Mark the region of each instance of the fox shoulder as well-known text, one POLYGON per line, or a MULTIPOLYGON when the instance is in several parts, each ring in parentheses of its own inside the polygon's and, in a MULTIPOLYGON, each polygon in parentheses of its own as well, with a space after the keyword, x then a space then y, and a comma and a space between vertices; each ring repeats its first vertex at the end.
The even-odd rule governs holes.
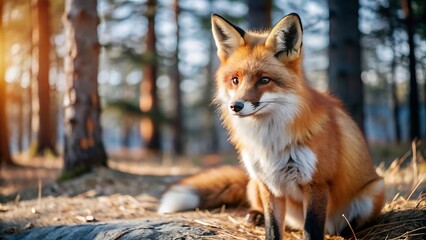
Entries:
POLYGON ((191 210, 198 208, 212 208, 219 207, 223 205, 233 205, 244 204, 246 201, 246 188, 248 181, 248 177, 242 168, 231 166, 224 166, 220 167, 209 169, 188 177, 184 178, 178 182, 170 186, 161 197, 158 213, 170 213, 182 211, 191 210))

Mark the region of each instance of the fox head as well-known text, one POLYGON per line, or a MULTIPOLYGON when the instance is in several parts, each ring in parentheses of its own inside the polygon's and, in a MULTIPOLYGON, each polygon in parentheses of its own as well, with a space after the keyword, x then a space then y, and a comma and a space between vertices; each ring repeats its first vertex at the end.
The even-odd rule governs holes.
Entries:
POLYGON ((292 13, 281 19, 270 31, 260 32, 246 31, 232 24, 220 16, 215 14, 211 16, 213 34, 217 49, 217 54, 221 63, 216 75, 217 81, 217 91, 216 100, 220 105, 222 113, 226 112, 237 117, 257 117, 278 112, 288 116, 293 115, 298 111, 298 103, 305 87, 306 83, 303 77, 302 68, 302 25, 298 14, 292 13))

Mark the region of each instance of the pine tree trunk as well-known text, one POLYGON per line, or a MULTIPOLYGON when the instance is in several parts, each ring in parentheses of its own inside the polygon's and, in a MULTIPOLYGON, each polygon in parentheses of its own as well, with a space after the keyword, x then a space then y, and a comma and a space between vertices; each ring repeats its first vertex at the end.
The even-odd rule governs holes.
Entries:
POLYGON ((392 77, 391 81, 391 90, 392 100, 391 107, 393 115, 394 121, 395 139, 396 143, 400 143, 401 141, 401 131, 399 117, 399 104, 397 94, 396 78, 395 77, 396 63, 395 56, 392 62, 391 66, 392 65, 391 69, 392 73, 391 72, 392 77))
POLYGON ((23 151, 23 147, 24 129, 24 112, 23 114, 24 108, 24 97, 23 93, 24 89, 19 86, 16 86, 19 88, 19 92, 17 93, 18 99, 18 114, 17 119, 18 117, 18 121, 17 126, 18 124, 17 133, 17 141, 18 151, 21 152, 23 151))
POLYGON ((31 98, 29 102, 31 104, 30 109, 30 114, 29 119, 30 123, 29 127, 30 133, 29 145, 31 147, 36 145, 39 126, 39 105, 37 93, 37 70, 38 72, 36 61, 37 63, 37 59, 38 33, 37 35, 38 28, 37 5, 37 0, 29 0, 31 4, 31 12, 30 16, 31 22, 31 46, 30 44, 31 52, 31 61, 30 80, 31 80, 29 88, 29 98, 31 98))
POLYGON ((409 49, 409 70, 410 74, 409 87, 410 85, 409 94, 409 98, 410 120, 410 139, 413 140, 420 137, 419 118, 419 106, 418 89, 416 71, 415 47, 414 40, 414 23, 412 5, 411 0, 404 0, 404 8, 406 16, 405 22, 407 29, 409 49))
MULTIPOLYGON (((215 69, 217 68, 216 64, 218 60, 216 56, 216 48, 213 37, 214 36, 210 35, 209 42, 210 43, 209 50, 209 62, 207 68, 207 75, 209 79, 207 83, 205 94, 207 100, 206 104, 208 107, 208 113, 207 113, 210 117, 208 118, 207 129, 208 133, 207 135, 210 140, 209 147, 209 153, 217 153, 220 149, 219 131, 216 126, 218 121, 216 108, 212 103, 214 96, 215 80, 214 82, 215 76, 215 69)), ((214 8, 213 0, 209 0, 210 10, 214 8)))
POLYGON ((38 24, 39 28, 38 35, 39 44, 38 59, 38 74, 37 78, 38 82, 39 114, 39 128, 37 146, 37 154, 43 154, 47 149, 56 154, 55 143, 52 138, 52 128, 55 127, 52 123, 51 119, 50 102, 50 87, 49 82, 50 60, 50 50, 51 46, 50 39, 49 10, 49 0, 37 0, 38 24))
POLYGON ((0 0, 0 132, 1 130, 0 139, 0 169, 2 164, 2 163, 13 164, 10 152, 9 141, 9 134, 8 130, 9 130, 7 122, 6 111, 6 93, 5 70, 5 65, 4 54, 5 50, 4 45, 4 37, 3 20, 2 22, 3 16, 3 12, 4 0, 0 0))
POLYGON ((145 64, 143 71, 143 79, 140 86, 140 99, 139 103, 141 111, 150 113, 151 117, 145 117, 141 119, 140 128, 142 137, 145 143, 146 148, 150 150, 157 151, 161 149, 160 139, 159 120, 158 122, 159 115, 158 102, 156 84, 157 73, 156 64, 157 55, 156 48, 155 18, 157 1, 155 0, 147 0, 147 9, 148 27, 146 39, 146 55, 149 62, 145 64))
POLYGON ((98 93, 98 76, 99 56, 100 46, 98 41, 97 28, 99 21, 97 13, 97 0, 67 0, 64 19, 64 23, 66 35, 66 44, 67 54, 64 63, 64 67, 67 83, 66 95, 64 101, 65 134, 64 151, 64 171, 76 174, 87 171, 97 166, 107 166, 107 157, 102 140, 102 131, 100 123, 100 116, 101 112, 100 99, 98 93))
POLYGON ((180 40, 179 33, 179 15, 180 11, 179 4, 179 0, 174 0, 175 19, 176 27, 176 42, 175 59, 175 63, 172 70, 173 71, 172 76, 174 83, 173 89, 174 91, 174 99, 173 99, 175 106, 175 113, 173 121, 174 137, 174 149, 176 154, 183 154, 183 141, 182 110, 182 103, 180 87, 180 83, 179 60, 179 44, 180 40))
POLYGON ((123 115, 121 122, 121 135, 122 137, 121 142, 121 146, 125 148, 130 148, 131 146, 131 141, 132 127, 132 123, 133 123, 131 118, 124 116, 123 115))
POLYGON ((57 141, 58 127, 58 123, 60 111, 59 106, 60 108, 58 101, 59 103, 59 99, 58 92, 56 86, 54 86, 51 90, 51 95, 52 103, 50 108, 51 116, 51 125, 52 123, 51 130, 51 136, 52 142, 56 143, 57 141))
POLYGON ((33 140, 33 136, 32 119, 33 111, 32 104, 33 106, 32 82, 33 80, 30 72, 30 81, 29 85, 26 90, 27 90, 27 98, 26 96, 27 104, 27 111, 26 116, 27 114, 26 121, 25 125, 26 123, 27 141, 28 147, 30 146, 33 140))
POLYGON ((216 49, 213 37, 211 34, 209 41, 210 41, 209 54, 210 61, 206 67, 207 69, 207 73, 208 79, 205 91, 206 100, 205 105, 208 106, 207 113, 209 116, 207 124, 207 138, 210 140, 209 145, 208 153, 217 153, 220 149, 219 138, 219 134, 216 125, 218 119, 217 116, 217 112, 214 104, 211 104, 214 98, 213 91, 214 93, 215 83, 214 81, 215 77, 215 61, 217 61, 216 54, 216 49))
POLYGON ((29 147, 31 143, 33 135, 32 132, 33 131, 32 124, 32 120, 33 110, 32 106, 33 102, 32 96, 33 74, 33 59, 34 55, 33 53, 34 49, 33 38, 33 24, 34 26, 33 20, 34 16, 33 11, 33 0, 28 0, 29 2, 28 7, 29 5, 28 11, 30 30, 28 34, 29 50, 29 58, 30 66, 28 70, 29 76, 29 82, 30 80, 27 90, 26 88, 27 92, 26 100, 28 109, 27 110, 26 126, 27 136, 27 141, 29 147))
POLYGON ((391 64, 391 74, 390 72, 391 78, 391 99, 392 97, 391 104, 391 108, 393 116, 394 122, 395 138, 395 142, 400 144, 401 140, 401 131, 399 117, 399 103, 397 95, 397 89, 395 73, 396 69, 397 61, 396 57, 395 40, 393 36, 395 29, 395 23, 392 17, 393 16, 388 16, 389 18, 390 34, 391 42, 391 46, 393 53, 393 58, 391 64))
POLYGON ((328 70, 329 80, 329 89, 331 93, 342 101, 345 107, 358 125, 363 132, 364 130, 364 101, 363 84, 361 78, 360 40, 360 33, 358 29, 358 17, 359 5, 358 0, 341 1, 337 0, 329 0, 329 16, 330 20, 329 41, 329 66, 328 70))
POLYGON ((256 0, 248 0, 248 17, 247 19, 249 24, 249 28, 251 29, 262 30, 267 29, 271 27, 271 20, 272 4, 272 0, 266 0, 262 1, 256 0))

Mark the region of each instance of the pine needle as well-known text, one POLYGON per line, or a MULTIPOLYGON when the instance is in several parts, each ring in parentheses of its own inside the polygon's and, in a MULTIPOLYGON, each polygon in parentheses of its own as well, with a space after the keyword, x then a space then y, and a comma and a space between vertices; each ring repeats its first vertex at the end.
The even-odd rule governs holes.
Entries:
POLYGON ((344 218, 348 225, 355 239, 356 240, 358 240, 358 238, 357 238, 355 233, 350 223, 344 214, 342 214, 343 219, 344 218))

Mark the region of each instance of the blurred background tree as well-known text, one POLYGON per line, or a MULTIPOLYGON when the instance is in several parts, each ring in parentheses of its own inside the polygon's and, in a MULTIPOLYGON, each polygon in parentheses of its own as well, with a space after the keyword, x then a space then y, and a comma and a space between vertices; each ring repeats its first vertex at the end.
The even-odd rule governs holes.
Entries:
POLYGON ((250 29, 253 29, 262 30, 270 28, 272 24, 272 0, 260 1, 252 0, 248 0, 247 4, 248 6, 248 11, 247 18, 248 24, 250 29), (257 17, 252 17, 255 16, 257 17))
POLYGON ((343 104, 363 132, 364 130, 364 97, 363 84, 361 78, 361 60, 360 37, 360 33, 358 29, 358 14, 359 4, 358 0, 341 1, 335 0, 329 0, 329 45, 328 49, 329 55, 329 65, 328 69, 329 85, 329 89, 332 94, 342 101, 343 104))
POLYGON ((53 129, 57 127, 53 123, 51 108, 51 89, 49 81, 49 74, 51 67, 50 68, 51 44, 50 7, 50 0, 37 0, 36 6, 37 12, 36 11, 38 23, 36 29, 35 27, 38 50, 38 66, 36 74, 37 75, 39 108, 38 121, 39 119, 38 125, 37 154, 44 154, 46 150, 56 154, 56 141, 53 129))
POLYGON ((176 45, 174 57, 174 62, 172 66, 172 70, 171 76, 173 83, 173 90, 175 102, 175 107, 173 121, 173 138, 174 152, 177 154, 183 154, 183 145, 184 137, 183 139, 184 131, 182 124, 182 99, 180 87, 181 82, 181 78, 179 68, 179 41, 180 37, 179 36, 180 32, 179 23, 180 8, 179 4, 180 0, 174 0, 173 6, 174 8, 174 12, 176 32, 175 39, 176 37, 176 45))
POLYGON ((64 20, 66 43, 65 71, 67 86, 64 102, 65 133, 64 152, 64 177, 80 174, 89 170, 97 166, 107 166, 107 157, 102 138, 102 128, 100 124, 101 105, 98 93, 98 71, 100 46, 98 40, 97 28, 99 20, 97 12, 97 0, 67 0, 65 9, 64 20))
POLYGON ((325 0, 318 1, 308 0, 293 1, 279 0, 258 1, 246 0, 99 0, 91 8, 91 18, 96 12, 99 17, 99 26, 91 24, 92 30, 85 30, 81 41, 99 42, 99 68, 96 60, 90 60, 85 66, 90 77, 86 77, 79 72, 65 71, 63 66, 71 66, 70 56, 85 58, 83 54, 97 55, 96 47, 74 53, 70 44, 72 40, 61 20, 65 10, 64 1, 42 0, 3 0, 3 36, 4 80, 0 85, 0 95, 4 89, 5 97, 0 97, 0 124, 9 124, 0 128, 0 146, 9 146, 12 154, 24 152, 58 152, 68 159, 71 154, 80 152, 78 159, 86 159, 93 151, 82 151, 88 142, 90 129, 96 129, 96 147, 100 165, 106 165, 106 153, 143 149, 139 152, 141 160, 156 155, 160 159, 166 156, 195 156, 233 151, 212 104, 215 86, 214 75, 218 62, 210 30, 210 14, 215 12, 244 28, 265 29, 290 12, 299 12, 304 26, 305 72, 314 87, 338 96, 357 121, 371 144, 391 144, 408 142, 415 137, 422 138, 426 136, 425 72, 426 60, 425 1, 417 0, 343 1, 325 0), (78 114, 82 119, 89 118, 93 123, 83 125, 77 130, 72 111, 80 112, 79 107, 90 109, 90 114, 78 114), (98 89, 99 100, 79 100, 83 105, 79 106, 73 97, 93 94, 98 89), (1 122, 2 104, 6 106, 5 123, 1 122), (100 120, 98 115, 101 106, 103 110, 100 120), (101 133, 99 121, 103 128, 101 133), (3 134, 8 130, 10 135, 3 134))
POLYGON ((3 162, 4 163, 9 164, 13 163, 12 160, 9 147, 9 130, 6 115, 6 85, 4 77, 5 75, 5 62, 3 53, 5 52, 4 45, 4 39, 3 16, 3 11, 4 1, 0 0, 0 129, 2 130, 0 136, 0 169, 3 162))
POLYGON ((403 0, 402 3, 405 17, 404 22, 406 26, 408 38, 409 52, 409 71, 410 75, 409 84, 410 88, 409 93, 410 119, 410 138, 413 139, 420 137, 419 120, 419 106, 418 91, 416 63, 415 51, 414 36, 414 32, 415 24, 412 4, 412 0, 403 0))
POLYGON ((148 23, 145 41, 146 48, 144 53, 145 63, 143 67, 143 78, 140 85, 140 96, 139 105, 142 112, 149 113, 151 117, 142 117, 140 125, 141 131, 141 135, 146 144, 147 149, 157 151, 161 149, 161 143, 159 119, 159 109, 157 89, 157 60, 156 37, 155 22, 157 7, 157 0, 147 0, 145 13, 148 23))

